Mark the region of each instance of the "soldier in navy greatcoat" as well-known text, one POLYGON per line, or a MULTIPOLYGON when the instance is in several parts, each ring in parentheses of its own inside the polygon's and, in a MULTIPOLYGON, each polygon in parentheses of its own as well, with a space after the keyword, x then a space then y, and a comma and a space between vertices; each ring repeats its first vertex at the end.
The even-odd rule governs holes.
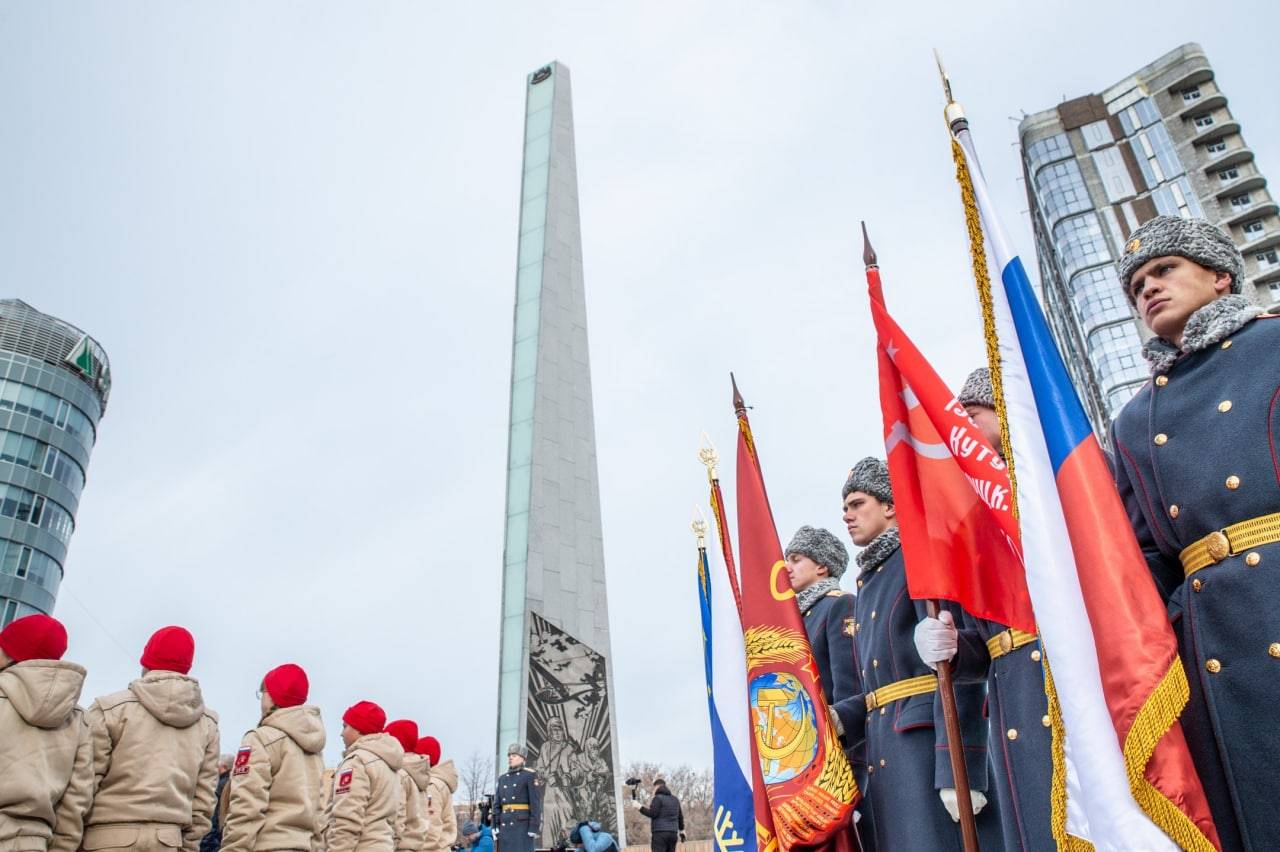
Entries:
MULTIPOLYGON (((843 489, 846 525, 854 543, 864 548, 856 558, 861 571, 854 611, 854 650, 862 693, 837 703, 834 709, 846 737, 855 742, 865 741, 868 775, 864 796, 872 821, 873 841, 879 850, 962 850, 955 790, 936 674, 919 658, 913 643, 913 629, 925 613, 925 603, 909 597, 887 465, 879 459, 867 458, 855 465, 843 489)), ((955 690, 965 759, 982 848, 1001 848, 997 804, 987 801, 987 735, 982 710, 984 688, 981 683, 957 684, 955 690)), ((978 641, 962 634, 961 641, 978 641)))
MULTIPOLYGON (((843 543, 827 530, 806 525, 797 530, 785 551, 788 576, 800 610, 828 705, 834 705, 861 692, 854 663, 853 641, 854 597, 841 589, 840 580, 848 566, 848 552, 843 543)), ((867 770, 864 749, 846 740, 844 750, 850 762, 860 789, 865 789, 867 770)), ((860 803, 856 826, 863 837, 863 851, 870 852, 874 848, 868 839, 872 834, 867 810, 860 803)))
POLYGON ((527 756, 526 746, 517 743, 509 746, 508 751, 509 770, 498 778, 494 807, 496 814, 498 848, 500 852, 532 852, 538 845, 542 814, 543 784, 537 773, 524 767, 527 756))
MULTIPOLYGON (((956 680, 986 682, 990 746, 990 776, 988 790, 998 802, 1005 849, 1014 852, 1056 852, 1058 846, 1052 835, 1050 805, 1052 773, 1050 721, 1039 637, 965 614, 958 626, 946 620, 926 618, 915 629, 915 645, 923 661, 932 668, 941 660, 953 660, 956 680), (958 634, 972 634, 962 643, 958 634)), ((992 447, 1002 447, 989 370, 981 367, 969 375, 957 398, 992 447)))
POLYGON ((1180 719, 1224 849, 1274 849, 1280 834, 1280 809, 1275 806, 1274 786, 1280 763, 1280 615, 1280 349, 1280 318, 1268 315, 1242 295, 1243 261, 1231 238, 1209 222, 1158 216, 1134 232, 1117 267, 1125 293, 1154 337, 1143 346, 1153 377, 1118 414, 1111 432, 1116 483, 1179 640, 1179 651, 1190 687, 1190 700, 1180 719))

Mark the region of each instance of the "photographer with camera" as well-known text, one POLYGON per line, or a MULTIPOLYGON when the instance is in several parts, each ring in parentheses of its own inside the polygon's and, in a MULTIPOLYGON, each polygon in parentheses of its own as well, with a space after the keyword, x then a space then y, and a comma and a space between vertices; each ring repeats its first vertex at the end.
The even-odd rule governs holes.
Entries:
POLYGON ((654 780, 654 795, 648 807, 643 806, 633 794, 632 806, 651 821, 651 852, 674 852, 678 840, 683 842, 685 829, 683 814, 679 801, 671 792, 662 777, 654 780))

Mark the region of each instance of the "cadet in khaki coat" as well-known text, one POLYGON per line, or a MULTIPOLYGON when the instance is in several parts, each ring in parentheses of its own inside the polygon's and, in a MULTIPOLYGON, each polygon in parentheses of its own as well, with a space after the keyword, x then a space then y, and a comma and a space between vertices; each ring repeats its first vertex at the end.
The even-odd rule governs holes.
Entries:
POLYGON ((426 791, 428 829, 426 843, 424 847, 425 852, 441 852, 450 848, 457 840, 457 822, 451 798, 458 785, 458 774, 452 760, 441 762, 441 746, 436 738, 428 736, 419 740, 416 752, 425 757, 430 767, 430 782, 426 791))
POLYGON ((83 712, 77 705, 86 672, 81 666, 60 660, 67 647, 67 633, 59 621, 44 615, 32 615, 14 621, 0 632, 0 768, 0 851, 14 852, 18 850, 72 852, 79 846, 85 816, 92 797, 93 778, 91 738, 83 712))
POLYGON ((425 791, 430 779, 429 764, 424 757, 414 753, 418 738, 418 725, 410 720, 398 720, 387 724, 386 732, 397 740, 405 750, 404 764, 397 774, 403 794, 396 832, 396 852, 421 852, 426 841, 428 825, 427 819, 425 791))
POLYGON ((373 702, 361 701, 347 710, 343 717, 342 739, 346 747, 343 758, 336 770, 326 821, 325 845, 328 852, 394 852, 396 823, 399 811, 403 806, 402 791, 397 774, 403 763, 404 750, 397 740, 383 732, 386 720, 385 712, 373 702))
POLYGON ((194 640, 186 629, 171 626, 160 629, 150 638, 140 660, 144 673, 125 690, 97 699, 87 711, 92 734, 96 794, 86 822, 82 848, 91 851, 128 848, 138 852, 171 852, 176 848, 197 852, 201 838, 209 831, 215 800, 219 738, 216 714, 205 707, 198 681, 188 676, 194 655, 194 640))
POLYGON ((305 672, 298 665, 286 664, 267 672, 261 687, 262 720, 259 726, 246 734, 237 753, 228 783, 229 801, 221 848, 223 852, 268 852, 272 850, 319 851, 323 834, 322 786, 324 770, 322 754, 326 738, 318 708, 305 705, 310 687, 305 672))

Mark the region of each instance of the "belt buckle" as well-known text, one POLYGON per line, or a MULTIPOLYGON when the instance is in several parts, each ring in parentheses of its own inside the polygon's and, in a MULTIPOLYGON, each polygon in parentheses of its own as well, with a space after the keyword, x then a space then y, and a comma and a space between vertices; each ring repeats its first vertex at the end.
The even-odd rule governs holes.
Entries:
POLYGON ((1011 630, 1004 630, 999 636, 999 646, 1002 652, 1006 654, 1011 652, 1013 648, 1013 638, 1011 630))
POLYGON ((869 712, 876 709, 878 705, 875 690, 866 694, 864 699, 865 701, 867 711, 869 712))
POLYGON ((1224 528, 1209 534, 1206 538, 1206 553, 1215 565, 1232 554, 1232 546, 1224 528))

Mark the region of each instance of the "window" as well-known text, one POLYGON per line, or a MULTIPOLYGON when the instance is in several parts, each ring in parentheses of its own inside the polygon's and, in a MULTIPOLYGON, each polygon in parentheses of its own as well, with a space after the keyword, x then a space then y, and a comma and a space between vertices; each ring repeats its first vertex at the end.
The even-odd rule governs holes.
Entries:
POLYGON ((0 429, 0 462, 8 462, 40 472, 57 480, 72 489, 78 496, 83 490, 85 479, 84 471, 77 462, 57 449, 39 440, 14 432, 0 429))
POLYGON ((1041 209, 1050 226, 1055 225, 1064 216, 1086 210, 1092 207, 1078 163, 1073 158, 1049 165, 1039 172, 1035 179, 1037 194, 1041 209))
POLYGON ((1184 176, 1157 188, 1150 194, 1158 212, 1162 215, 1177 216, 1184 218, 1200 217, 1202 213, 1199 203, 1192 192, 1190 185, 1184 176))
POLYGON ((1095 150, 1115 140, 1106 119, 1086 124, 1080 128, 1086 145, 1089 150, 1095 150))
POLYGON ((1167 131, 1161 123, 1137 134, 1132 147, 1140 168, 1149 187, 1153 187, 1179 176, 1184 171, 1167 131))
POLYGON ((1111 261, 1111 255, 1096 213, 1089 212, 1082 215, 1066 219, 1053 229, 1053 238, 1055 247, 1062 261, 1063 274, 1069 276, 1086 267, 1111 261))
POLYGON ((57 503, 27 490, 11 484, 0 484, 0 516, 8 517, 36 526, 49 532, 65 545, 69 543, 74 526, 70 513, 57 503))
POLYGON ((1238 209, 1245 209, 1251 205, 1251 198, 1249 193, 1243 193, 1231 197, 1229 200, 1232 207, 1238 209))
POLYGON ((1207 113, 1196 116, 1193 120, 1196 127, 1202 129, 1202 130, 1211 126, 1215 123, 1212 114, 1207 113))
POLYGON ((62 576, 62 569, 58 562, 42 551, 13 541, 0 539, 0 575, 10 575, 36 584, 55 594, 62 576))
POLYGON ((7 626, 11 622, 15 619, 18 602, 14 600, 6 600, 4 604, 3 614, 0 617, 0 628, 7 626))
POLYGON ((1264 222, 1260 219, 1255 219, 1243 225, 1244 240, 1247 242, 1257 239, 1263 235, 1265 231, 1264 222))
MULTIPOLYGON (((1267 269, 1280 265, 1280 254, 1274 249, 1255 254, 1255 258, 1260 268, 1267 269)), ((1273 283, 1272 287, 1277 286, 1273 283)))
POLYGON ((1158 123, 1160 119, 1159 114, 1149 98, 1143 98, 1131 106, 1121 111, 1118 116, 1126 137, 1133 135, 1136 130, 1158 123))
POLYGON ((1028 164, 1029 171, 1034 174, 1042 166, 1048 163, 1071 157, 1072 151, 1066 133, 1060 133, 1032 143, 1025 148, 1025 154, 1028 164))
POLYGON ((1216 157, 1226 152, 1227 148, 1227 144, 1225 138, 1210 143, 1205 146, 1205 150, 1209 153, 1211 157, 1216 157))
POLYGON ((1274 303, 1280 303, 1280 282, 1271 282, 1268 286, 1270 302, 1274 303))
POLYGON ((1228 183, 1238 179, 1239 177, 1239 172, 1238 168, 1233 166, 1218 172, 1218 178, 1223 183, 1228 183))
POLYGON ((94 426, 88 416, 78 408, 50 393, 19 382, 0 380, 0 409, 7 409, 41 419, 78 438, 86 448, 92 449, 95 438, 94 426))
POLYGON ((1096 152, 1093 156, 1094 164, 1098 171, 1109 201, 1114 203, 1134 195, 1135 191, 1132 178, 1117 147, 1111 146, 1096 152))
POLYGON ((1184 102, 1192 102, 1199 99, 1201 95, 1199 87, 1198 85, 1182 90, 1181 95, 1184 102))

